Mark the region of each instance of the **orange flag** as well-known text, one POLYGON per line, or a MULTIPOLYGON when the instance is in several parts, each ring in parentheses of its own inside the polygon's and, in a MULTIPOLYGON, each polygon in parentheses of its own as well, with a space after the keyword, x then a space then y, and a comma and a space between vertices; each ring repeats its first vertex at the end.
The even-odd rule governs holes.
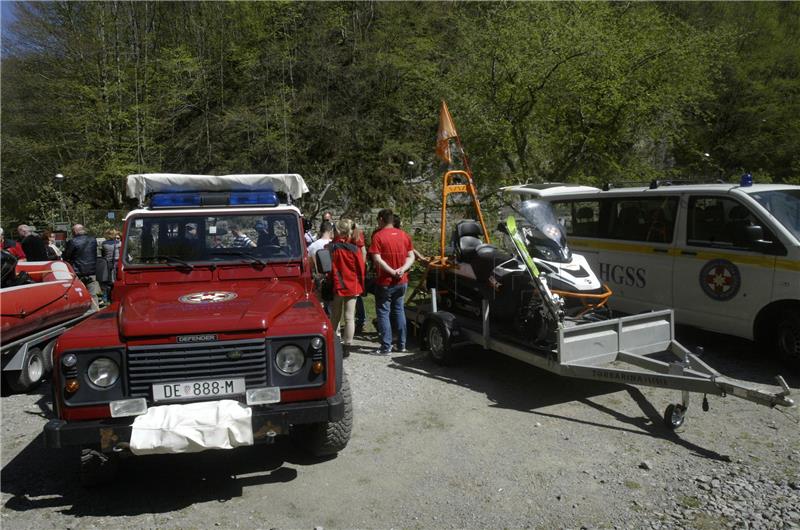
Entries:
POLYGON ((452 162, 450 148, 450 139, 458 136, 456 129, 451 117, 445 101, 443 99, 441 106, 439 124, 436 141, 436 155, 442 160, 448 164, 452 162))

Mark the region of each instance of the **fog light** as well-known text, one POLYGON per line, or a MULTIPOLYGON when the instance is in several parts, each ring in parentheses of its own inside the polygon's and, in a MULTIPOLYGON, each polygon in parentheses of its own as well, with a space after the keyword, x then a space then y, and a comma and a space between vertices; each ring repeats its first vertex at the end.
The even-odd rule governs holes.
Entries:
POLYGON ((255 405, 276 403, 280 402, 281 396, 280 387, 268 387, 266 388, 258 388, 246 390, 246 403, 249 405, 255 405))
POLYGON ((134 399, 119 400, 110 402, 110 410, 111 416, 115 418, 117 417, 134 416, 143 414, 147 412, 147 406, 145 398, 136 398, 134 399))
POLYGON ((317 361, 313 363, 312 368, 312 372, 317 375, 322 373, 324 368, 323 364, 321 361, 317 361))
POLYGON ((76 379, 68 379, 65 383, 65 391, 71 394, 76 392, 80 387, 80 382, 76 379))
POLYGON ((323 339, 319 337, 315 337, 311 340, 310 344, 313 349, 317 350, 321 349, 323 345, 323 339))

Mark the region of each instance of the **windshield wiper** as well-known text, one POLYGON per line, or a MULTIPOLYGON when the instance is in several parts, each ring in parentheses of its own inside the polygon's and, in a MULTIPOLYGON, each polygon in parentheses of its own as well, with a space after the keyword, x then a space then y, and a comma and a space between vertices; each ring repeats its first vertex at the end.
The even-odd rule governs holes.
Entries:
POLYGON ((226 249, 222 250, 215 250, 210 253, 213 255, 234 255, 246 258, 250 260, 254 264, 258 264, 261 268, 265 267, 267 263, 263 261, 257 257, 243 250, 233 249, 226 249))
POLYGON ((143 260, 163 260, 171 263, 180 265, 193 271, 194 265, 182 259, 175 256, 163 255, 156 255, 154 256, 148 256, 140 258, 143 260))

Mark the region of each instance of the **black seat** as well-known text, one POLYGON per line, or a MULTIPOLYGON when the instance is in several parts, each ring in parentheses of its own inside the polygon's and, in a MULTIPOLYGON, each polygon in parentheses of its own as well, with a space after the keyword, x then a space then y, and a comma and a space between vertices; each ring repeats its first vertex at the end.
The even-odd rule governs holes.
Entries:
POLYGON ((489 244, 482 244, 475 249, 475 256, 471 263, 477 280, 482 283, 488 282, 493 273, 495 268, 503 263, 512 259, 512 255, 501 249, 489 244))
POLYGON ((467 219, 458 222, 453 230, 452 243, 457 260, 463 262, 468 263, 472 261, 476 254, 476 249, 484 242, 479 238, 483 236, 483 231, 480 224, 476 221, 467 219))

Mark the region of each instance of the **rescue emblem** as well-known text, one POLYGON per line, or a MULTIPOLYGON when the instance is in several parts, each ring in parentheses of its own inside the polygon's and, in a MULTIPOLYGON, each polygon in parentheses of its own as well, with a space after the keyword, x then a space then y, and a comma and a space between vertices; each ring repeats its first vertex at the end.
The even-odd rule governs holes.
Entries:
POLYGON ((180 302, 190 304, 206 304, 226 302, 237 298, 237 294, 233 292, 219 291, 212 291, 208 292, 200 292, 184 295, 178 298, 180 302))
POLYGON ((702 267, 699 277, 700 284, 702 291, 711 298, 718 301, 727 301, 735 297, 739 290, 741 285, 741 276, 737 266, 728 260, 721 259, 717 259, 708 262, 702 267))

